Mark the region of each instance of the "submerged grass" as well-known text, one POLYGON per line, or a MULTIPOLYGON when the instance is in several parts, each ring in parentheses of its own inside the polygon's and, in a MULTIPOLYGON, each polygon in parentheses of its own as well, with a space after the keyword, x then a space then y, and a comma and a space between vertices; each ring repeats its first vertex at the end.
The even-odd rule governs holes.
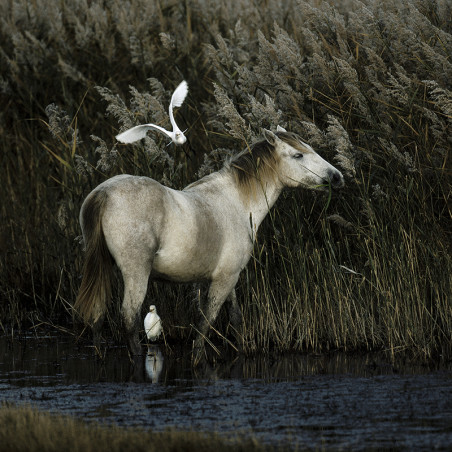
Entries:
MULTIPOLYGON (((239 282, 238 295, 244 313, 243 342, 248 353, 276 350, 404 350, 426 359, 452 357, 452 234, 450 142, 452 131, 452 8, 449 2, 410 0, 328 2, 324 1, 265 2, 265 7, 251 0, 218 3, 201 0, 152 2, 86 1, 65 2, 13 0, 0 4, 0 139, 1 151, 0 218, 0 329, 13 336, 43 325, 72 326, 72 306, 79 286, 83 253, 77 215, 86 194, 105 178, 121 173, 148 175, 177 189, 219 167, 224 157, 242 149, 259 136, 262 127, 273 128, 278 124, 303 136, 312 146, 341 169, 348 179, 344 190, 331 196, 305 191, 286 192, 260 230, 253 257, 239 282), (185 77, 191 87, 188 98, 176 115, 182 129, 188 128, 188 143, 181 148, 167 147, 164 138, 152 133, 138 144, 124 146, 114 142, 115 133, 139 123, 152 122, 166 126, 168 101, 175 86, 185 77)), ((197 295, 191 287, 151 285, 149 293, 164 319, 166 338, 177 341, 190 341, 197 295)), ((107 335, 119 339, 118 306, 122 285, 118 275, 115 302, 110 311, 107 335)), ((218 330, 227 331, 228 321, 222 317, 218 330)))
POLYGON ((232 450, 243 451, 269 451, 278 449, 263 445, 253 439, 225 438, 213 433, 205 433, 174 431, 154 432, 148 430, 127 428, 108 425, 102 425, 96 422, 88 423, 71 417, 53 414, 28 407, 19 407, 7 404, 0 406, 0 451, 80 451, 112 452, 129 450, 140 451, 157 452, 176 451, 227 451, 232 450))

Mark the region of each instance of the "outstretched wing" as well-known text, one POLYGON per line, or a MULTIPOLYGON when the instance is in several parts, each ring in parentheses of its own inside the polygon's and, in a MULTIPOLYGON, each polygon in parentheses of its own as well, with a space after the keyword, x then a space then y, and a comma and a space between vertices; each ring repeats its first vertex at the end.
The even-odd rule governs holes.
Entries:
POLYGON ((152 124, 146 124, 142 125, 139 125, 117 135, 116 138, 119 141, 123 143, 132 143, 141 139, 145 137, 148 130, 153 129, 157 130, 165 134, 171 138, 169 132, 165 129, 159 126, 152 124))
POLYGON ((173 93, 169 107, 169 115, 172 126, 174 131, 178 131, 180 130, 175 122, 173 114, 173 107, 180 107, 184 101, 188 92, 188 84, 184 79, 178 86, 173 93))
POLYGON ((175 90, 173 94, 171 99, 170 106, 171 109, 175 107, 180 107, 184 101, 186 96, 188 92, 188 85, 186 81, 184 79, 178 86, 175 90))

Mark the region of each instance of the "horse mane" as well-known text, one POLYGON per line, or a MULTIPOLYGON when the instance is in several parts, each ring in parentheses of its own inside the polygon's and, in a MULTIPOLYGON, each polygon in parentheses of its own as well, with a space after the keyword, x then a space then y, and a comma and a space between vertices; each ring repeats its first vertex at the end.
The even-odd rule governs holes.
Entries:
MULTIPOLYGON (((229 158, 220 172, 212 173, 188 185, 185 190, 207 182, 218 177, 218 174, 226 172, 232 174, 238 186, 245 198, 255 197, 258 188, 263 186, 267 181, 274 183, 278 177, 278 155, 274 150, 274 146, 264 139, 249 146, 239 153, 229 158)), ((300 138, 295 133, 289 132, 276 132, 275 134, 282 140, 293 147, 302 150, 304 150, 300 143, 300 138)))
MULTIPOLYGON (((238 185, 246 197, 254 196, 257 188, 267 181, 275 182, 278 177, 278 157, 274 150, 274 146, 264 139, 253 144, 238 154, 234 156, 227 162, 225 166, 233 175, 238 185)), ((289 132, 275 132, 278 137, 293 147, 300 148, 300 140, 296 134, 289 132)))

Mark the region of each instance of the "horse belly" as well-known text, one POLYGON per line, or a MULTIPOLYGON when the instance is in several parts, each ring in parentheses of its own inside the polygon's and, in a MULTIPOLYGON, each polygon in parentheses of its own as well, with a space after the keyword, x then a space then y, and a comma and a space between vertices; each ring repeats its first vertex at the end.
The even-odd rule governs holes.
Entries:
POLYGON ((201 255, 197 252, 186 252, 186 253, 161 249, 156 254, 154 258, 151 275, 154 278, 167 280, 177 282, 192 282, 206 280, 210 280, 215 267, 216 259, 213 258, 213 255, 201 255))

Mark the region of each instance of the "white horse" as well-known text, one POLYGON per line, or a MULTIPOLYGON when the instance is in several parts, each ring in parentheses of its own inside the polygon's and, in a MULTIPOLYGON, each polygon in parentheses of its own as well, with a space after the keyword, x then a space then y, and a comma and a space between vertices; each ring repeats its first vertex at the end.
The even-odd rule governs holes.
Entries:
POLYGON ((102 325, 107 303, 111 300, 110 284, 112 276, 112 263, 116 263, 122 274, 124 282, 124 296, 121 310, 128 337, 129 350, 133 354, 142 354, 138 332, 141 324, 140 316, 142 304, 145 298, 149 277, 178 282, 210 281, 207 303, 202 304, 197 328, 198 332, 194 345, 195 360, 204 353, 204 338, 228 296, 231 303, 229 311, 231 324, 237 331, 241 326, 242 315, 235 296, 235 287, 240 273, 250 259, 257 229, 284 188, 302 186, 313 189, 338 188, 344 185, 343 176, 337 169, 323 159, 296 135, 279 128, 276 134, 264 129, 264 140, 256 143, 234 157, 221 169, 193 183, 181 191, 171 189, 147 177, 120 175, 109 179, 98 186, 86 197, 81 209, 80 218, 86 249, 82 283, 74 308, 93 329, 95 344, 99 339, 99 330, 102 325))

